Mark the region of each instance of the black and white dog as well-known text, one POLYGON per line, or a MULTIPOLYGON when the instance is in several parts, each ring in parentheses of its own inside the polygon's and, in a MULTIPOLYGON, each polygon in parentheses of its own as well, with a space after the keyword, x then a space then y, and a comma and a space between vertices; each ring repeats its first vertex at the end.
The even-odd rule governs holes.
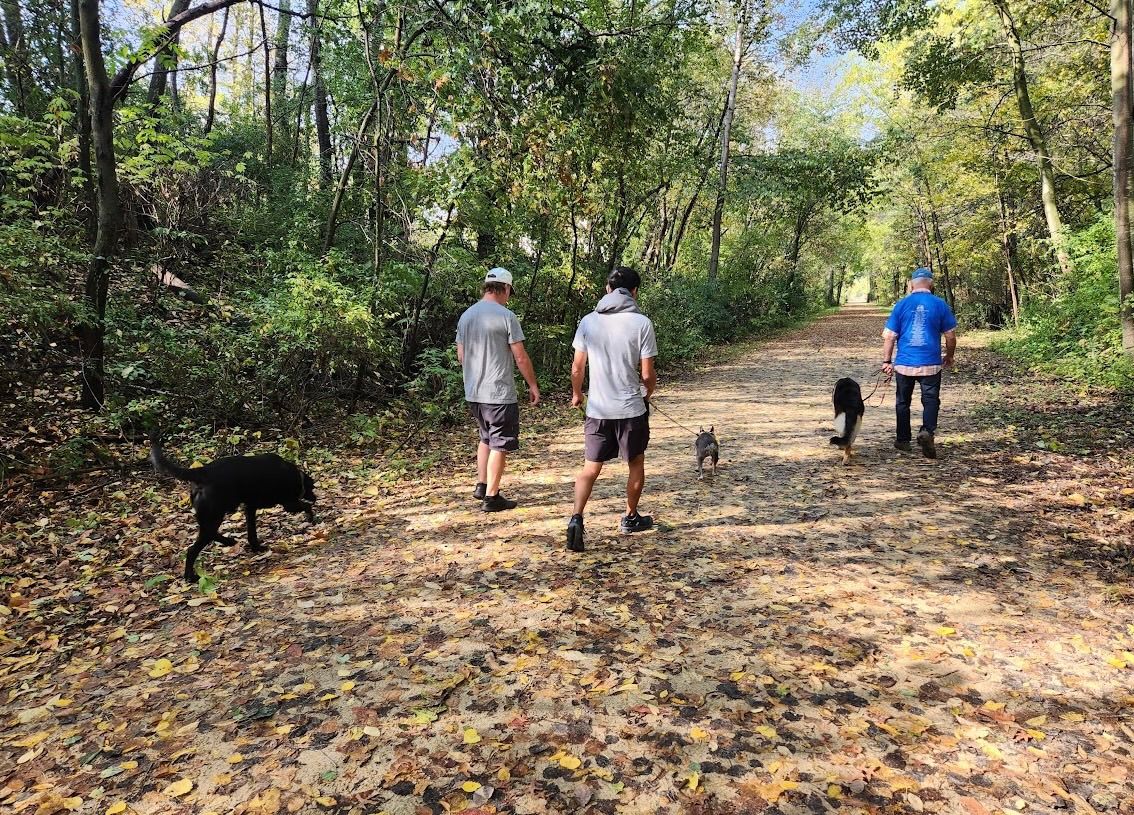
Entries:
POLYGON ((837 435, 830 438, 830 443, 840 448, 843 454, 843 465, 849 465, 853 454, 853 444, 860 429, 865 408, 859 384, 851 378, 840 378, 834 387, 833 400, 835 416, 834 424, 837 435))

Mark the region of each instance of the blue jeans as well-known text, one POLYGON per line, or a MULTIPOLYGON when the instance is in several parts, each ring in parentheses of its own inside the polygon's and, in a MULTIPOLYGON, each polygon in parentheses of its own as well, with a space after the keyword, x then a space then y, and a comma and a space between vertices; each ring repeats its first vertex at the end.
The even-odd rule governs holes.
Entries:
POLYGON ((896 398, 897 442, 912 442, 911 423, 911 405, 915 384, 920 384, 923 413, 922 429, 934 433, 937 427, 940 402, 941 372, 931 376, 907 376, 895 371, 896 389, 896 398))

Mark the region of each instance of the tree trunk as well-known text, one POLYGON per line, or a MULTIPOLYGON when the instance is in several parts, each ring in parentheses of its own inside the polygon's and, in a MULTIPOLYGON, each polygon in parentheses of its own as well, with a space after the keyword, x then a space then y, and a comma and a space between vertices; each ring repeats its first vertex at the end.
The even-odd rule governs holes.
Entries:
MULTIPOLYGON (((178 60, 177 47, 179 43, 179 31, 172 38, 168 49, 161 49, 154 57, 154 70, 151 76, 147 97, 148 104, 153 108, 157 106, 161 98, 166 92, 171 74, 176 71, 178 60)), ((192 0, 173 0, 167 20, 171 19, 184 12, 189 8, 192 0)))
POLYGON ((739 78, 747 45, 748 19, 749 10, 748 0, 744 0, 739 11, 736 29, 731 72, 724 117, 721 132, 721 154, 718 189, 712 220, 712 229, 711 250, 708 269, 709 281, 715 281, 718 273, 724 203, 727 190, 730 150, 731 128, 735 112, 736 100, 739 78))
POLYGON ((210 63, 209 98, 204 131, 207 135, 213 127, 215 120, 215 114, 218 85, 218 62, 221 48, 226 35, 230 9, 226 7, 222 19, 219 33, 213 48, 210 63))
POLYGON ((1017 241, 1014 225, 1010 222, 1006 200, 1003 190, 998 183, 998 196, 1001 230, 1001 243, 1005 261, 1008 290, 1014 325, 1019 328, 1020 317, 1019 295, 1016 270, 1019 269, 1017 255, 1017 241))
POLYGON ((930 214, 930 222, 932 227, 937 261, 937 267, 941 274, 943 286, 943 292, 950 307, 955 309, 953 286, 948 265, 947 251, 941 233, 936 208, 931 205, 930 214))
POLYGON ((27 117, 32 116, 31 101, 35 88, 31 70, 27 37, 18 0, 0 0, 0 7, 3 11, 6 37, 3 55, 12 88, 12 101, 19 115, 27 117))
POLYGON ((826 291, 826 304, 830 307, 836 305, 835 296, 835 272, 833 264, 829 269, 828 273, 826 291))
POLYGON ((90 99, 92 134, 98 183, 98 218, 96 239, 85 282, 84 299, 88 312, 78 332, 81 357, 81 381, 82 405, 89 409, 101 409, 105 400, 104 363, 105 318, 109 284, 110 262, 116 250, 118 234, 122 220, 113 137, 113 109, 114 99, 102 52, 99 0, 78 0, 82 47, 90 99))
POLYGON ((270 52, 271 48, 267 30, 264 5, 259 3, 259 19, 264 55, 264 107, 266 135, 265 162, 270 175, 273 164, 273 130, 272 97, 271 58, 270 52))
POLYGON ((271 77, 271 86, 272 104, 275 111, 278 138, 277 143, 284 146, 282 152, 286 155, 287 146, 290 142, 287 91, 288 93, 288 68, 290 32, 292 16, 290 12, 290 0, 279 0, 277 24, 275 35, 275 55, 271 77))
POLYGON ((308 12, 310 16, 312 28, 310 55, 312 71, 314 76, 314 110, 320 170, 320 184, 323 189, 329 188, 332 180, 333 154, 330 130, 327 91, 324 83, 321 56, 321 36, 318 18, 318 0, 308 0, 308 12))
POLYGON ((360 147, 367 133, 378 106, 379 101, 375 100, 366 111, 359 125, 351 152, 348 157, 336 189, 335 194, 328 216, 322 250, 325 255, 333 245, 338 224, 338 217, 349 180, 360 151, 360 147))
POLYGON ((1024 127, 1027 139, 1035 154, 1040 178, 1042 203, 1048 232, 1061 272, 1066 275, 1072 268, 1065 242, 1064 228, 1058 205, 1053 166, 1045 135, 1037 119, 1031 100, 1022 41, 1006 0, 993 0, 999 16, 1013 56, 1013 81, 1019 111, 1024 127))
POLYGON ((1131 154, 1134 147, 1132 140, 1132 116, 1134 112, 1134 87, 1131 76, 1131 0, 1112 0, 1111 9, 1114 20, 1114 28, 1111 44, 1111 75, 1114 130, 1113 153, 1115 220, 1120 301, 1120 311, 1123 345, 1127 354, 1134 357, 1134 248, 1132 244, 1130 214, 1130 170, 1131 154))
POLYGON ((83 181, 84 198, 87 206, 85 217, 86 230, 88 241, 93 243, 96 237, 97 223, 97 200, 91 161, 91 117, 88 86, 85 72, 78 0, 70 0, 71 22, 71 39, 70 46, 72 53, 73 84, 77 95, 76 124, 78 162, 83 181))

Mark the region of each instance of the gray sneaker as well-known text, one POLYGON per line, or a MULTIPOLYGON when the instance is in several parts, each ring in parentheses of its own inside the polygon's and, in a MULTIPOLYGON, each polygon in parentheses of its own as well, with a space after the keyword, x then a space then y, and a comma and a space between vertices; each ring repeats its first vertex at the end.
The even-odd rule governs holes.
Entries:
POLYGON ((895 449, 904 452, 912 452, 912 446, 911 442, 907 441, 896 441, 895 444, 895 449))

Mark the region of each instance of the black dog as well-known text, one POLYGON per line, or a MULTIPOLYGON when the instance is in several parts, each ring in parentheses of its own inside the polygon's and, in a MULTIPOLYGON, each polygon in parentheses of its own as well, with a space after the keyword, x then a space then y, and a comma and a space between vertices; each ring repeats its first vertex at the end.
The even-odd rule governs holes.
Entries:
POLYGON ((698 469, 700 480, 704 478, 703 466, 706 459, 711 460, 712 473, 715 477, 719 456, 719 443, 714 434, 714 428, 712 425, 707 432, 703 427, 699 428, 699 433, 694 443, 698 469))
POLYGON ((255 514, 256 510, 280 505, 288 512, 306 514, 309 523, 315 523, 313 507, 315 502, 314 482, 310 476, 298 467, 275 454, 223 457, 200 468, 188 468, 179 465, 164 456, 158 436, 151 437, 150 458, 156 472, 192 483, 191 500, 199 528, 197 539, 187 550, 184 577, 187 582, 196 582, 195 561, 202 550, 214 540, 226 546, 235 545, 235 540, 218 532, 224 519, 242 505, 245 509, 249 552, 262 552, 268 549, 257 540, 255 514))
POLYGON ((839 435, 830 438, 830 443, 842 449, 844 465, 849 465, 853 454, 853 444, 860 428, 865 409, 859 384, 851 378, 841 378, 836 383, 833 395, 833 402, 835 414, 835 430, 839 435))

